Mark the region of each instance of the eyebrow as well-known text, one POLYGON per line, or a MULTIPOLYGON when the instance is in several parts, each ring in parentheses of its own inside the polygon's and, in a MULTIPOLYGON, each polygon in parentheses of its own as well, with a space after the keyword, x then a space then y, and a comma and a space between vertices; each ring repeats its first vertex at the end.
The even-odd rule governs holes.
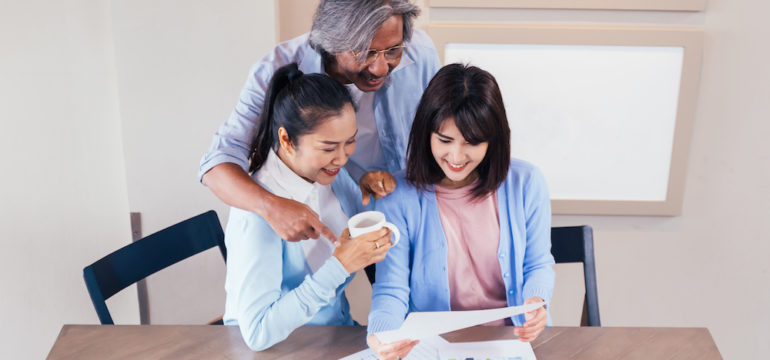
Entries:
MULTIPOLYGON (((342 142, 337 141, 323 140, 320 141, 320 143, 328 145, 337 145, 341 143, 342 142)), ((358 129, 356 129, 356 131, 351 138, 355 138, 358 132, 358 129)), ((350 139, 349 137, 348 141, 350 139)))
POLYGON ((451 137, 443 134, 438 131, 435 131, 435 132, 438 136, 452 140, 453 140, 455 139, 451 137))

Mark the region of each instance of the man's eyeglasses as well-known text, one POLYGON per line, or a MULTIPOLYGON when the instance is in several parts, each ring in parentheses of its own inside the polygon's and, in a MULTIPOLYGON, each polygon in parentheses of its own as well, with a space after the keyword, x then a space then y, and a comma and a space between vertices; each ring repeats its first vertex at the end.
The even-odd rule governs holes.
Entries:
POLYGON ((401 44, 393 47, 381 50, 377 50, 371 49, 364 51, 356 52, 351 50, 351 52, 359 63, 365 65, 369 65, 376 61, 380 53, 382 53, 386 61, 390 62, 393 61, 399 60, 403 54, 407 49, 406 45, 401 44))

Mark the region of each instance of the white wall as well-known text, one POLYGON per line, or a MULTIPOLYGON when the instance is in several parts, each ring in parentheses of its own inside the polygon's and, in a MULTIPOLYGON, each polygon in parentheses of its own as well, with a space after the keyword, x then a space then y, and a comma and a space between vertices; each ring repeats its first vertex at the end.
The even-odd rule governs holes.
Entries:
MULTIPOLYGON (((117 64, 118 80, 130 211, 142 213, 144 236, 209 209, 217 210, 223 225, 227 219, 227 208, 196 180, 199 160, 210 144, 214 131, 229 115, 235 104, 251 64, 266 54, 276 42, 274 1, 245 0, 225 1, 188 1, 114 0, 112 10, 117 64)), ((151 276, 147 282, 150 296, 150 321, 154 324, 177 323, 204 323, 223 313, 225 296, 224 287, 225 266, 217 250, 209 251, 151 276)))
MULTIPOLYGON (((3 286, 0 304, 0 359, 40 359, 46 356, 64 323, 99 323, 82 280, 82 269, 109 252, 130 242, 126 180, 118 108, 112 39, 109 18, 108 1, 35 1, 0 2, 0 152, 3 156, 0 184, 0 280, 3 286)), ((117 322, 139 322, 135 291, 129 289, 111 300, 108 305, 117 322)))
MULTIPOLYGON (((554 216, 554 225, 590 224, 594 227, 598 278, 599 300, 603 326, 651 326, 708 327, 725 359, 770 359, 770 267, 766 259, 770 251, 770 243, 763 227, 770 214, 770 160, 767 140, 770 136, 770 124, 767 120, 770 73, 766 64, 770 51, 766 42, 770 31, 766 19, 770 3, 759 0, 710 0, 704 13, 678 13, 670 12, 465 9, 431 9, 431 22, 480 21, 522 23, 576 23, 585 25, 618 24, 632 25, 699 26, 705 30, 705 45, 697 111, 692 139, 682 217, 554 216), (717 310, 732 303, 738 304, 724 310, 717 310)), ((577 325, 581 291, 579 269, 572 266, 558 266, 557 271, 556 304, 552 308, 555 324, 577 325)))

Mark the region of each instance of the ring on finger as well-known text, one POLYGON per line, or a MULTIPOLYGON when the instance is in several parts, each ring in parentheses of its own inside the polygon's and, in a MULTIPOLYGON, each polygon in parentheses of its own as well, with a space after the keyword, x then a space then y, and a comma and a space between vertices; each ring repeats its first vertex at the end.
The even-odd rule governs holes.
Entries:
POLYGON ((374 242, 376 249, 379 249, 380 247, 381 246, 377 243, 379 242, 374 242))

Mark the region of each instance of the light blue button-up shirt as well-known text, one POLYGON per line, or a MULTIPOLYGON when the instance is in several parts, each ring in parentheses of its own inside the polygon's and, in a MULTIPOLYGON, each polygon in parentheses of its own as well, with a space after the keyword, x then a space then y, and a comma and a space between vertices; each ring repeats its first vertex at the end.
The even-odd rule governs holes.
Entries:
MULTIPOLYGON (((201 160, 198 176, 200 180, 205 173, 217 165, 226 162, 235 163, 247 171, 250 146, 257 129, 257 122, 263 106, 266 89, 274 72, 282 66, 295 62, 303 73, 323 73, 323 66, 320 54, 312 49, 306 34, 275 46, 273 51, 251 67, 250 73, 235 108, 229 118, 215 133, 210 149, 201 160)), ((385 159, 386 170, 393 173, 405 167, 405 157, 409 134, 416 109, 423 92, 430 80, 440 67, 440 62, 431 39, 423 31, 415 29, 406 51, 398 67, 393 71, 380 89, 376 91, 374 102, 374 115, 381 144, 385 159)))
MULTIPOLYGON (((265 349, 284 339, 300 325, 353 325, 348 302, 343 291, 352 279, 335 256, 330 256, 317 270, 312 271, 301 242, 289 242, 282 240, 262 217, 254 213, 232 207, 224 237, 228 253, 225 288, 227 293, 225 312, 223 318, 225 325, 238 325, 246 344, 253 350, 265 349)), ((366 209, 361 204, 361 194, 358 186, 343 168, 330 186, 344 214, 338 215, 346 218, 366 209)), ((274 180, 281 181, 289 185, 304 181, 284 165, 278 157, 271 154, 266 164, 252 177, 269 191, 275 191, 259 180, 269 176, 274 180)), ((294 199, 307 198, 308 192, 300 186, 294 186, 290 191, 294 199)))

